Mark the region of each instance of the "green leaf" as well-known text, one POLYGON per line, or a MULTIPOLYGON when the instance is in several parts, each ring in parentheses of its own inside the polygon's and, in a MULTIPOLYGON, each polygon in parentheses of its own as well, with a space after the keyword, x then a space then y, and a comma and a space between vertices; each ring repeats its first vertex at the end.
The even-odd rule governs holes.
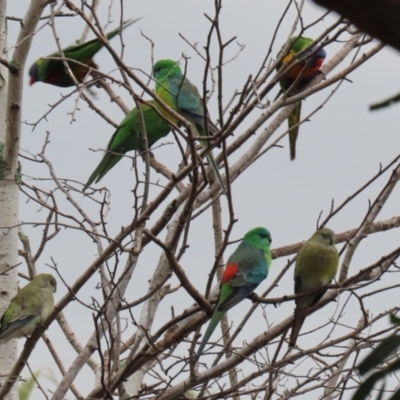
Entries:
POLYGON ((400 93, 399 93, 383 101, 374 104, 369 107, 370 110, 375 110, 388 107, 389 106, 395 103, 400 101, 400 93))
MULTIPOLYGON (((19 400, 28 400, 31 394, 35 388, 36 386, 36 381, 32 375, 31 375, 29 379, 28 379, 20 386, 19 391, 19 400)), ((38 369, 34 374, 37 380, 40 375, 41 375, 42 369, 38 369)))
POLYGON ((395 315, 391 314, 390 317, 390 322, 394 325, 399 326, 400 324, 400 318, 396 317, 395 315))
POLYGON ((379 371, 373 374, 361 384, 352 398, 352 400, 365 400, 372 390, 376 382, 385 377, 385 372, 379 371))
POLYGON ((398 359, 398 360, 388 365, 384 370, 386 375, 390 373, 394 372, 399 369, 400 369, 400 359, 398 359))
POLYGON ((34 376, 31 375, 20 387, 19 392, 19 400, 28 400, 36 387, 36 381, 39 380, 39 377, 45 377, 50 381, 56 386, 58 386, 58 382, 52 370, 48 368, 40 368, 33 373, 34 376))
POLYGON ((398 391, 393 394, 394 395, 387 400, 399 400, 400 398, 400 388, 398 391))
POLYGON ((363 375, 368 372, 381 363, 400 346, 400 336, 393 335, 395 336, 390 336, 382 341, 363 361, 359 364, 358 369, 361 375, 363 375))

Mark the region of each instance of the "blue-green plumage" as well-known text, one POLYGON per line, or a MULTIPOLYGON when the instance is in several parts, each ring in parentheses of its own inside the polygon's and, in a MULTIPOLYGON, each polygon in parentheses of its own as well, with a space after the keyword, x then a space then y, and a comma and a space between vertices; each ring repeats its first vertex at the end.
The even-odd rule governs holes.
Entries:
MULTIPOLYGON (((153 67, 153 71, 156 81, 156 86, 155 90, 158 96, 191 123, 193 129, 193 133, 197 136, 206 136, 207 130, 209 134, 214 134, 219 130, 209 119, 204 110, 203 101, 197 88, 183 75, 178 63, 172 60, 159 60, 153 67)), ((227 190, 219 172, 219 169, 211 150, 207 155, 209 161, 219 182, 225 194, 227 194, 227 190)), ((168 113, 164 111, 165 116, 171 120, 171 122, 177 123, 177 120, 168 113)), ((207 147, 207 142, 203 140, 203 145, 207 147)))
POLYGON ((270 248, 271 236, 267 229, 259 227, 252 230, 247 233, 235 251, 229 258, 222 276, 219 297, 213 315, 197 352, 197 356, 201 355, 205 346, 222 317, 228 310, 249 296, 263 280, 267 277, 272 260, 270 248))

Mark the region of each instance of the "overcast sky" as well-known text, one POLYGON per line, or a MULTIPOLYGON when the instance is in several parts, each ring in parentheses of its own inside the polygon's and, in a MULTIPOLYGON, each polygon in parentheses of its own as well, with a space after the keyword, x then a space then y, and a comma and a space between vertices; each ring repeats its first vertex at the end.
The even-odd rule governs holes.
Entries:
MULTIPOLYGON (((399 56, 394 50, 386 48, 351 74, 325 106, 311 120, 300 127, 296 162, 290 162, 287 137, 280 141, 283 147, 271 150, 235 181, 232 187, 235 216, 237 220, 230 240, 238 239, 254 226, 265 226, 271 231, 274 248, 305 240, 314 232, 319 214, 327 215, 333 198, 337 205, 354 192, 400 152, 400 136, 398 130, 399 105, 373 113, 368 110, 368 105, 400 91, 399 56)), ((151 71, 151 47, 144 35, 154 41, 154 60, 166 58, 178 59, 184 54, 189 56, 188 78, 201 88, 204 63, 179 35, 194 43, 203 51, 209 26, 204 14, 214 15, 213 1, 124 1, 124 19, 143 17, 140 21, 124 31, 124 61, 135 69, 142 78, 151 71)), ((23 125, 21 148, 33 154, 41 153, 46 133, 50 131, 50 141, 46 153, 59 177, 85 182, 100 160, 103 153, 95 151, 105 147, 114 129, 80 101, 73 124, 70 115, 75 106, 75 96, 65 101, 32 131, 32 126, 23 125)), ((272 0, 230 0, 225 2, 222 12, 221 29, 225 41, 237 37, 227 50, 226 58, 234 56, 239 48, 236 42, 247 47, 224 70, 224 97, 226 102, 235 90, 242 87, 249 75, 257 71, 266 53, 277 22, 288 2, 272 0)), ((38 272, 49 272, 52 256, 66 281, 71 284, 97 254, 96 246, 84 234, 65 229, 48 246, 37 264, 38 272)), ((114 236, 132 217, 134 175, 130 159, 123 159, 98 185, 111 189, 111 209, 107 219, 109 236, 114 236)), ((211 212, 193 221, 189 239, 190 247, 181 261, 189 277, 204 291, 208 272, 214 261, 211 212)), ((26 74, 23 109, 23 121, 36 122, 57 101, 71 90, 38 83, 29 88, 26 74)), ((387 173, 330 221, 329 227, 339 233, 360 225, 368 208, 368 201, 375 199, 389 177, 387 173)), ((369 265, 398 245, 398 230, 373 235, 362 243, 351 265, 351 273, 369 265)), ((156 246, 150 245, 145 249, 126 297, 129 302, 146 293, 147 283, 161 253, 156 246)), ((83 344, 92 333, 91 312, 75 302, 64 311, 83 344)), ((26 70, 38 57, 47 55, 57 48, 50 27, 46 26, 35 35, 26 70)), ((80 36, 84 24, 77 18, 58 18, 56 27, 62 46, 71 44, 80 36)), ((169 318, 171 304, 177 313, 191 303, 190 298, 181 290, 167 298, 159 311, 155 329, 169 318)), ((154 151, 155 156, 172 170, 176 170, 181 159, 172 135, 161 141, 164 145, 154 151)), ((47 215, 44 211, 21 195, 20 219, 27 223, 43 221, 47 215)), ((61 338, 58 325, 54 322, 48 333, 59 349, 62 359, 67 366, 74 360, 75 354, 61 338)), ((125 117, 121 110, 109 100, 103 91, 97 89, 96 104, 118 123, 125 117)), ((30 177, 49 178, 49 173, 45 165, 23 160, 24 180, 32 184, 30 177)), ((400 215, 399 188, 395 188, 391 197, 379 215, 378 220, 400 215)), ((287 303, 277 308, 266 307, 268 322, 278 321, 292 313, 293 303, 287 303)), ((50 357, 43 343, 39 343, 30 361, 34 369, 49 364, 50 357)), ((240 344, 254 328, 258 334, 267 328, 259 311, 236 341, 240 344)), ((309 113, 330 95, 332 87, 307 99, 303 104, 303 115, 309 113)), ((306 330, 341 306, 346 296, 308 319, 305 325, 306 330)), ((291 11, 279 31, 273 55, 278 52, 292 25, 295 14, 291 11)), ((274 261, 267 281, 262 283, 256 292, 263 293, 288 260, 284 258, 274 261)), ((325 12, 307 0, 303 14, 304 24, 309 24, 325 12)), ((292 269, 272 293, 273 297, 293 292, 292 269)), ((28 0, 8 1, 8 15, 22 17, 28 5, 28 0)), ((111 56, 104 50, 94 57, 101 69, 107 73, 115 68, 111 56)), ((90 302, 91 296, 101 297, 95 288, 98 278, 97 274, 79 295, 83 301, 90 302)), ((307 31, 307 36, 318 36, 338 16, 330 15, 307 31)), ((84 394, 92 388, 92 374, 86 370, 75 382, 84 394)), ((23 228, 29 236, 34 250, 40 241, 42 228, 29 225, 23 228)), ((376 313, 392 305, 390 296, 381 296, 379 300, 367 305, 376 313)), ((73 193, 74 197, 85 206, 88 213, 97 220, 97 210, 80 193, 73 193)), ((9 45, 14 45, 19 23, 9 20, 9 45)), ((361 316, 359 308, 355 302, 347 319, 354 324, 361 316)), ((119 22, 119 1, 112 7, 112 29, 119 22)), ((326 47, 328 61, 344 43, 336 43, 326 47)), ((103 23, 107 22, 108 2, 102 2, 99 14, 103 23)), ((238 305, 236 315, 243 316, 251 305, 247 300, 238 305)), ((73 209, 58 192, 56 197, 64 211, 73 209)), ((215 95, 208 107, 213 119, 217 118, 215 95)), ((133 101, 125 91, 117 91, 128 105, 133 107, 133 101)), ((35 181, 35 185, 48 189, 55 187, 53 182, 35 181)), ((225 228, 228 221, 226 198, 222 198, 225 228)), ((252 117, 227 142, 231 142, 251 123, 252 117)), ((67 291, 60 281, 57 300, 67 291)), ((225 260, 234 249, 234 245, 227 248, 225 260)), ((120 38, 115 38, 112 43, 119 49, 120 38)), ((172 196, 154 216, 158 217, 172 196)), ((350 58, 333 73, 349 64, 350 58)), ((134 311, 135 318, 139 315, 139 309, 134 311)), ((277 88, 269 99, 273 101, 277 88)), ((277 133, 287 128, 285 123, 277 133)), ((238 159, 234 154, 231 163, 238 159)), ((34 399, 42 397, 37 392, 34 399)), ((246 151, 246 144, 239 155, 246 151)))

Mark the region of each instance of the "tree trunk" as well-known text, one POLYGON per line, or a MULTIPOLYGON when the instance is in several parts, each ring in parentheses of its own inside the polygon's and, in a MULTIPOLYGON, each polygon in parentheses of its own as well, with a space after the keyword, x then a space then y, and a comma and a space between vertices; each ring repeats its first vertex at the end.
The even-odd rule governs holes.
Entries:
MULTIPOLYGON (((18 231, 19 187, 15 177, 18 166, 18 156, 21 133, 21 122, 23 79, 24 69, 31 42, 43 9, 47 4, 47 0, 31 0, 20 30, 17 41, 18 45, 13 52, 10 64, 12 68, 1 67, 0 88, 0 140, 2 147, 2 153, 0 163, 0 275, 0 297, 0 313, 4 312, 12 297, 16 294, 18 273, 17 267, 18 261, 18 231)), ((0 347, 0 374, 4 382, 16 360, 17 352, 17 344, 15 339, 0 347)), ((0 50, 7 49, 6 18, 7 0, 0 0, 0 50)), ((13 400, 18 398, 18 386, 14 385, 12 390, 5 398, 13 400)))
MULTIPOLYGON (((0 176, 0 290, 0 313, 3 314, 11 299, 16 294, 17 288, 17 275, 18 271, 16 267, 18 260, 18 207, 19 189, 12 171, 3 169, 4 163, 1 169, 7 174, 0 176)), ((3 147, 6 140, 7 93, 8 75, 8 69, 0 64, 0 141, 3 147)), ((17 341, 13 340, 5 344, 0 346, 0 384, 2 384, 15 363, 17 355, 17 341)), ((7 0, 0 0, 0 48, 2 52, 7 46, 6 17, 7 0)), ((18 400, 18 387, 16 384, 12 391, 7 395, 6 400, 18 400)))

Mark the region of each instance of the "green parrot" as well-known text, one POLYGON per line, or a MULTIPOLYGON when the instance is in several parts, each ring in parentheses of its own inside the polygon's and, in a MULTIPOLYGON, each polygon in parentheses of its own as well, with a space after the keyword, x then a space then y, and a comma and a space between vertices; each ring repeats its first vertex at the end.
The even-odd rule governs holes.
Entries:
MULTIPOLYGON (((205 114, 201 97, 197 87, 190 82, 183 74, 177 62, 172 60, 160 60, 153 65, 153 73, 156 80, 155 92, 161 99, 190 122, 192 127, 193 133, 198 136, 206 136, 206 124, 210 134, 215 134, 219 129, 211 122, 205 114)), ((227 196, 227 191, 212 152, 210 151, 207 156, 210 163, 223 191, 227 196)), ((164 115, 172 122, 177 123, 179 122, 167 112, 163 110, 164 115)), ((207 142, 203 140, 203 145, 207 147, 207 142)))
POLYGON ((223 316, 228 310, 246 298, 250 296, 260 283, 267 277, 272 260, 270 246, 272 241, 270 233, 266 228, 261 227, 257 227, 246 233, 242 241, 234 252, 229 258, 222 276, 219 297, 209 324, 197 352, 197 358, 201 355, 210 337, 223 316))
POLYGON ((330 228, 321 228, 314 233, 310 239, 303 244, 298 253, 295 266, 294 277, 295 284, 294 289, 295 294, 314 292, 308 296, 296 298, 296 306, 290 339, 289 346, 292 347, 296 344, 297 337, 308 313, 309 308, 315 305, 322 297, 327 290, 323 287, 332 281, 336 274, 339 262, 339 255, 335 245, 335 234, 330 228))
MULTIPOLYGON (((31 85, 39 81, 61 87, 69 87, 75 85, 64 66, 63 61, 59 60, 38 59, 31 67, 29 71, 31 85)), ((97 66, 93 60, 94 55, 105 45, 97 38, 85 43, 71 46, 63 50, 65 58, 74 60, 87 65, 97 70, 97 66)), ((82 66, 67 60, 68 65, 78 82, 81 83, 88 74, 88 68, 82 66)), ((110 32, 106 36, 108 40, 114 37, 124 29, 140 19, 140 18, 124 22, 121 26, 110 32)), ((61 57, 59 51, 51 54, 46 57, 61 57)))
POLYGON ((53 294, 56 290, 57 286, 57 282, 53 276, 49 274, 39 274, 13 297, 7 309, 0 320, 0 344, 3 344, 14 338, 18 338, 32 334, 36 327, 48 317, 54 308, 54 301, 53 294))
MULTIPOLYGON (((324 49, 320 49, 317 53, 312 54, 312 59, 306 57, 299 63, 288 71, 280 80, 281 92, 286 92, 297 79, 296 88, 301 90, 301 88, 307 85, 318 73, 326 56, 326 53, 324 49)), ((294 60, 297 54, 307 48, 314 40, 310 38, 302 37, 293 37, 290 41, 290 47, 286 55, 277 66, 278 71, 294 60)), ((296 141, 298 136, 299 126, 291 128, 300 122, 301 106, 301 102, 299 102, 288 117, 289 133, 290 155, 291 160, 294 160, 296 156, 296 141)), ((316 50, 316 46, 311 46, 306 52, 301 55, 301 59, 316 50)), ((277 55, 281 57, 281 52, 277 55)))
MULTIPOLYGON (((136 106, 123 120, 113 135, 107 147, 107 150, 103 158, 97 167, 91 175, 85 186, 84 190, 94 182, 99 182, 110 169, 119 161, 126 152, 133 150, 141 151, 146 150, 142 138, 145 133, 147 136, 148 148, 165 136, 171 131, 170 125, 162 118, 158 115, 150 105, 143 103, 140 106, 141 114, 136 106), (141 117, 142 115, 145 128, 145 132, 142 132, 141 117)), ((161 112, 161 108, 156 101, 147 101, 161 112)))

